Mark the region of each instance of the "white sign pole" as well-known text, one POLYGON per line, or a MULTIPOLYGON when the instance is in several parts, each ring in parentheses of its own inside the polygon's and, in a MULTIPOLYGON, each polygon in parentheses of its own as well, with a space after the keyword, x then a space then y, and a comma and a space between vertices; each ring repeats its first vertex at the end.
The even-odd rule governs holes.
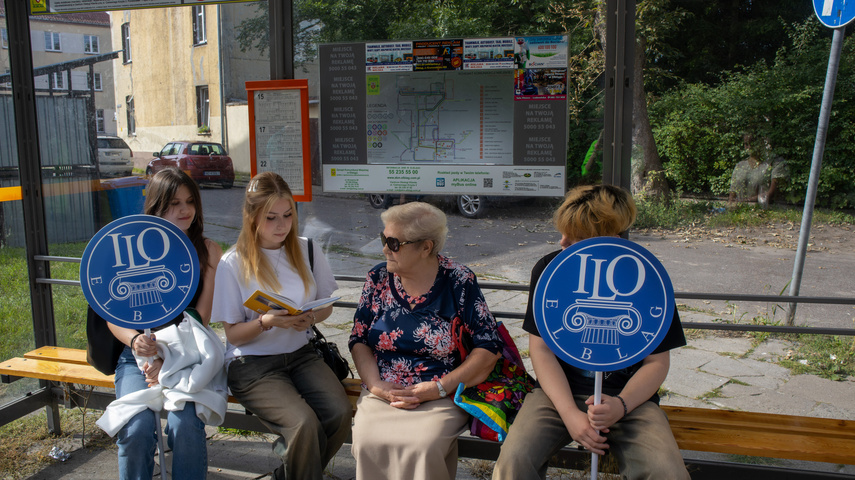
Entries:
MULTIPOLYGON (((155 417, 155 422, 157 437, 157 441, 161 472, 161 478, 168 480, 169 478, 165 457, 164 444, 161 430, 160 419, 160 412, 154 411, 155 417)), ((147 327, 144 331, 144 335, 149 338, 151 338, 151 329, 147 327)), ((152 365, 154 357, 147 357, 146 360, 150 365, 152 365)))
MULTIPOLYGON (((598 405, 602 403, 602 394, 603 372, 597 371, 595 375, 594 405, 598 405)), ((598 474, 598 456, 596 453, 592 453, 591 462, 591 480, 597 480, 598 474)))

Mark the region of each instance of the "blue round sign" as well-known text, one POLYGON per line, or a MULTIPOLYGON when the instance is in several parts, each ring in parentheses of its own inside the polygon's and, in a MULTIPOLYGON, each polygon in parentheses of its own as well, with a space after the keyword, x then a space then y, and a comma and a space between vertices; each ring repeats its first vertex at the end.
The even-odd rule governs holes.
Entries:
POLYGON ((564 361, 579 368, 592 371, 613 371, 628 367, 642 360, 656 348, 668 332, 674 312, 675 304, 672 284, 663 266, 649 251, 630 241, 615 237, 596 237, 575 243, 556 256, 545 269, 536 285, 533 302, 534 318, 542 338, 553 352, 564 361))
POLYGON ((183 312, 192 299, 199 284, 200 267, 196 250, 188 237, 177 226, 162 218, 149 215, 132 215, 115 220, 104 227, 89 241, 82 256, 80 268, 80 280, 85 298, 96 313, 107 321, 120 326, 135 329, 153 328, 168 322, 183 312))
POLYGON ((849 0, 813 0, 814 11, 817 17, 822 24, 830 28, 839 28, 848 25, 855 17, 855 1, 849 0))

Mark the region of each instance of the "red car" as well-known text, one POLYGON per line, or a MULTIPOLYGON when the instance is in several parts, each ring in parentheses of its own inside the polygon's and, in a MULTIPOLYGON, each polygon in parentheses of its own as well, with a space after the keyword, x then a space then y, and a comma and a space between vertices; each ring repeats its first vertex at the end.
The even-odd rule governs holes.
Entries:
POLYGON ((223 146, 218 143, 199 141, 174 141, 169 143, 159 152, 154 152, 154 158, 149 163, 146 169, 146 174, 150 176, 165 168, 173 166, 184 171, 199 184, 218 184, 225 188, 233 187, 235 177, 233 163, 223 146))

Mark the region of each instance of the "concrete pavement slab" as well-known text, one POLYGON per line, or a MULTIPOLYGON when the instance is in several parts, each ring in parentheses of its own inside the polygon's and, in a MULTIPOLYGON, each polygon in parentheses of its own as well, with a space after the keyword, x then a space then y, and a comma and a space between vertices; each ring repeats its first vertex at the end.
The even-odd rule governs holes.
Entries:
POLYGON ((751 350, 751 339, 739 337, 731 337, 709 336, 708 337, 700 338, 692 342, 692 346, 697 349, 720 353, 731 353, 740 356, 751 350))
POLYGON ((671 351, 671 369, 672 373, 676 369, 688 369, 693 371, 699 368, 718 356, 716 353, 698 349, 694 347, 694 341, 690 340, 687 346, 677 349, 671 351))
POLYGON ((767 339, 755 347, 748 357, 755 360, 771 362, 776 362, 781 359, 786 357, 792 349, 792 344, 783 340, 773 339, 767 339))
POLYGON ((852 395, 855 390, 855 382, 850 380, 842 381, 834 381, 811 375, 795 375, 779 389, 781 393, 813 399, 818 402, 834 405, 848 410, 852 413, 847 417, 839 417, 842 418, 855 418, 855 396, 852 395))
POLYGON ((766 413, 806 416, 811 416, 817 402, 802 396, 795 396, 777 391, 766 390, 762 395, 748 395, 731 398, 721 397, 709 399, 710 403, 719 407, 728 409, 766 413))
POLYGON ((749 360, 744 360, 722 355, 718 355, 705 364, 700 367, 701 371, 725 377, 744 376, 762 376, 762 370, 755 368, 755 364, 760 365, 765 365, 760 362, 749 360))
POLYGON ((676 370, 672 369, 662 386, 665 389, 676 394, 693 399, 699 398, 720 387, 730 380, 727 378, 702 372, 679 369, 676 370))

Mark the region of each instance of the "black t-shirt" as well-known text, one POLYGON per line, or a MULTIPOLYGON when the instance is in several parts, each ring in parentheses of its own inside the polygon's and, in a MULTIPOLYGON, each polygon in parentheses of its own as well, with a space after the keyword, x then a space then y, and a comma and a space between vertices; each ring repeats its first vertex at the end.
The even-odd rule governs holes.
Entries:
MULTIPOLYGON (((540 259, 532 269, 528 302, 527 308, 523 325, 523 329, 534 335, 541 336, 537 328, 533 313, 533 301, 535 288, 540 277, 547 266, 562 250, 558 250, 547 255, 540 259)), ((577 368, 557 358, 567 378, 574 395, 594 395, 594 372, 577 368)), ((628 381, 640 369, 642 361, 624 369, 610 372, 604 372, 602 392, 608 395, 616 395, 620 393, 628 381)), ((652 353, 660 353, 686 345, 686 341, 678 313, 675 307, 670 327, 663 340, 652 353)), ((650 400, 658 404, 659 400, 658 394, 654 394, 650 400)))

